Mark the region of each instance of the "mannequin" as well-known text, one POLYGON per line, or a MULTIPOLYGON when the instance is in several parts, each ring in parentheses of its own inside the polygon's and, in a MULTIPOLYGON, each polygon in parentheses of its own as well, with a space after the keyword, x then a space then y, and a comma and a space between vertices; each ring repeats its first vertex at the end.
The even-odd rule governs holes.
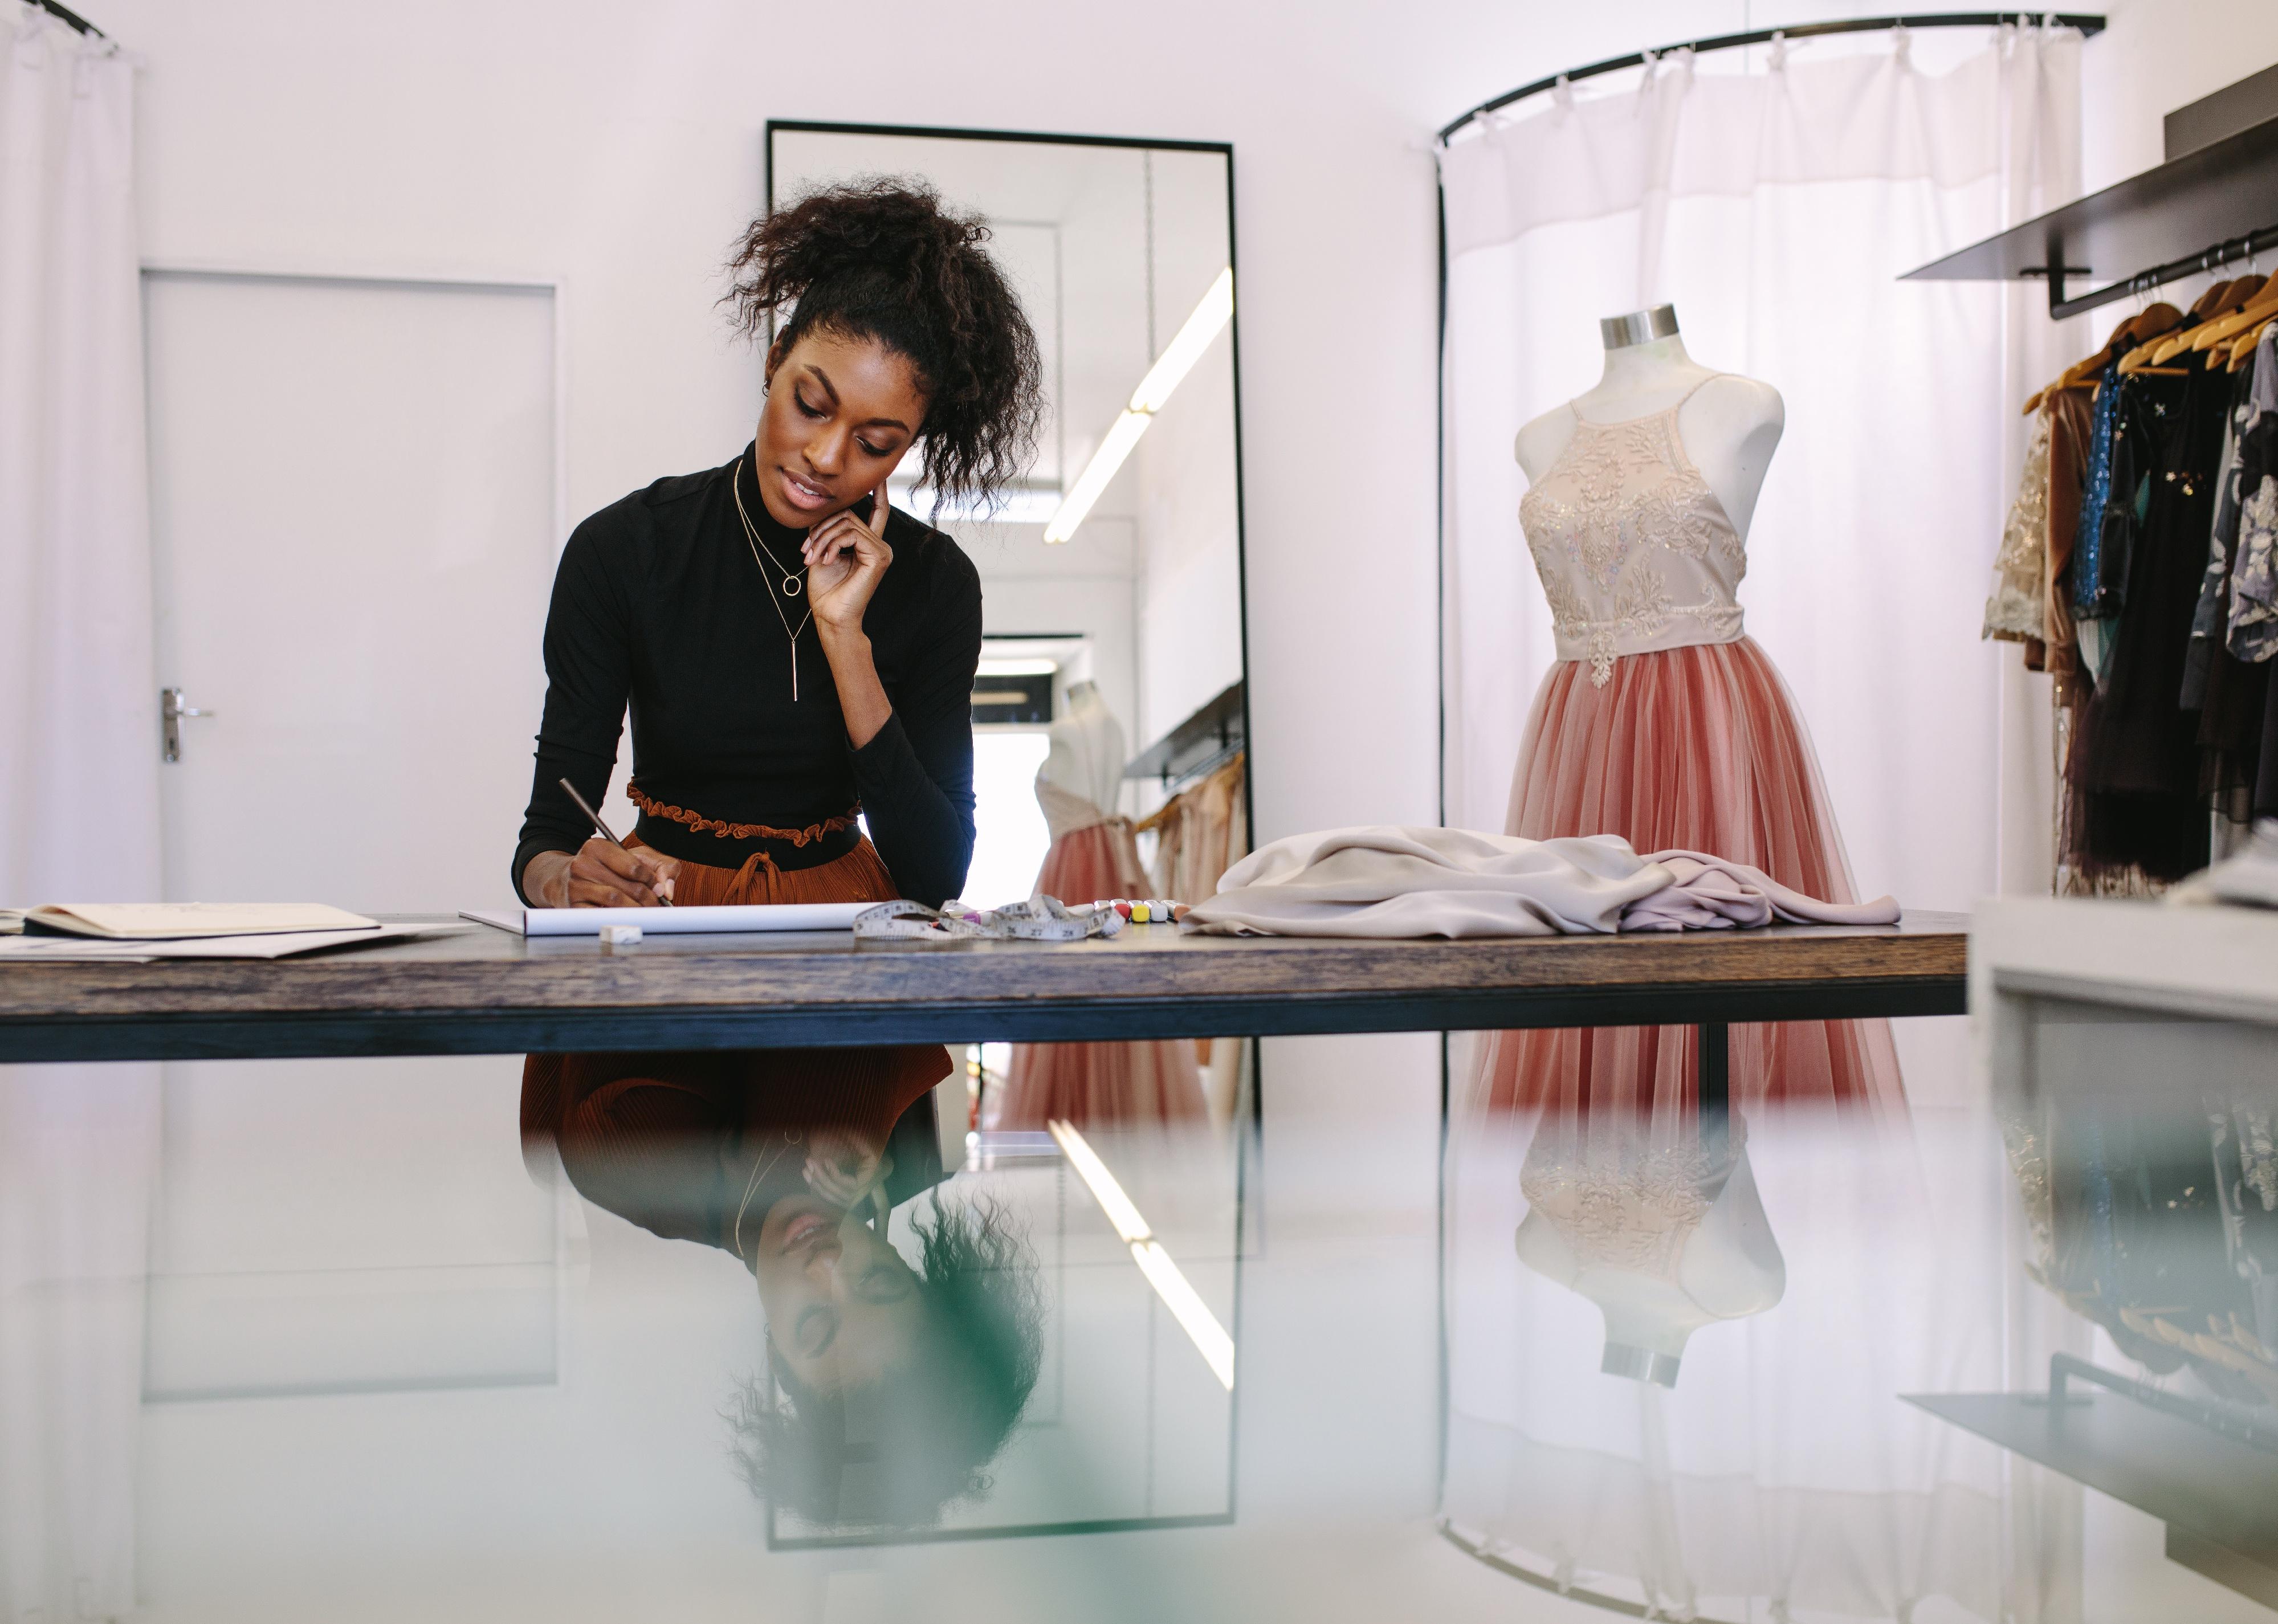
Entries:
POLYGON ((1605 1319, 1606 1340, 1601 1368, 1604 1373, 1673 1388, 1687 1338, 1701 1325, 1765 1313, 1782 1300, 1785 1265, 1770 1226, 1743 1147, 1720 1168, 1701 1157, 1649 1156, 1631 1166, 1594 1168, 1559 1161, 1540 1167, 1533 1155, 1522 1179, 1533 1204, 1515 1234, 1516 1250, 1525 1266, 1597 1304, 1605 1319))
MULTIPOLYGON (((1034 783, 1052 839, 1034 888, 1069 903, 1144 896, 1149 888, 1129 820, 1117 811, 1125 763, 1126 734, 1093 681, 1070 683, 1065 710, 1050 726, 1050 750, 1034 783)), ((1040 1130, 1053 1119, 1067 1119, 1080 1127, 1112 1124, 1178 1124, 1202 1120, 1205 1104, 1194 1043, 1182 1039, 1135 1042, 1084 1042, 1014 1045, 1005 1086, 982 1109, 990 1128, 1040 1130)))
POLYGON ((1785 403, 1774 386, 1735 374, 1719 374, 1692 360, 1682 341, 1673 306, 1667 305, 1600 321, 1606 357, 1600 382, 1586 393, 1524 425, 1517 436, 1514 455, 1531 483, 1539 483, 1576 436, 1576 414, 1594 423, 1610 423, 1644 417, 1684 400, 1677 422, 1686 449, 1741 537, 1745 539, 1770 462, 1785 430, 1785 403))
POLYGON ((1067 713, 1054 721, 1050 728, 1051 749, 1039 774, 1040 780, 1090 803, 1105 814, 1116 812, 1126 747, 1124 730, 1091 680, 1081 680, 1067 687, 1067 713))
MULTIPOLYGON (((1747 633, 1739 591, 1747 569, 1747 534, 1785 419, 1780 393, 1770 385, 1712 370, 1686 354, 1671 306, 1602 320, 1604 370, 1594 388, 1519 430, 1513 451, 1530 479, 1518 515, 1550 614, 1556 656, 1538 692, 1518 752, 1505 833, 1533 840, 1616 834, 1640 851, 1702 850, 1758 867, 1791 889, 1844 904, 1857 897, 1806 724, 1769 655, 1747 633)), ((1547 1105, 1683 1115, 1695 1086, 1694 1035, 1690 1028, 1562 1029, 1496 1034, 1480 1057, 1487 1096, 1497 1109, 1531 1110, 1547 1105)), ((1774 1099, 1902 1112, 1903 1090, 1886 1021, 1746 1025, 1731 1030, 1732 1098, 1747 1109, 1774 1099)))

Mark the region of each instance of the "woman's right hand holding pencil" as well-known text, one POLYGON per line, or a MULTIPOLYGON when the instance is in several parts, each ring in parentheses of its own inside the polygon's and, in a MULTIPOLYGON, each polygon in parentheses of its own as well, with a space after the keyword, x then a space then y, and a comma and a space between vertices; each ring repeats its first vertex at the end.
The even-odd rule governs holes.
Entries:
POLYGON ((628 850, 596 835, 574 855, 558 850, 533 855, 524 873, 524 892, 534 905, 544 907, 660 907, 672 895, 678 861, 644 846, 628 850))

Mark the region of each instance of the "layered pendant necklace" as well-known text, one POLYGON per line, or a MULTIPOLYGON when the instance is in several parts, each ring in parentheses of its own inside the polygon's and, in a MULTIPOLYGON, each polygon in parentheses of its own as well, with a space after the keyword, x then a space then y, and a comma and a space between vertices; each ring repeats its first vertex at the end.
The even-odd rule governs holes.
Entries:
POLYGON ((804 589, 803 572, 795 573, 784 567, 763 543, 743 503, 740 492, 741 458, 731 481, 731 490, 752 554, 767 583, 768 596, 790 639, 791 661, 791 697, 795 704, 799 698, 798 669, 798 639, 811 622, 813 607, 810 600, 797 628, 792 627, 782 599, 800 597, 804 589), (776 590, 780 576, 780 597, 776 590))

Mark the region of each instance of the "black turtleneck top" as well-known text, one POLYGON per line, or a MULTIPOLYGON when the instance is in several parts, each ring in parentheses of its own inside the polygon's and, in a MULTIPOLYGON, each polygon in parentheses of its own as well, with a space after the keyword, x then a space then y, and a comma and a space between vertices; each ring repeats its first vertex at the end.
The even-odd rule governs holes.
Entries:
POLYGON ((792 701, 792 644, 770 595, 797 629, 808 612, 806 596, 783 596, 778 575, 754 558, 736 507, 734 480, 762 545, 796 571, 804 533, 777 524, 761 500, 748 449, 735 463, 659 482, 594 514, 574 530, 559 564, 542 645, 548 684, 537 746, 533 792, 513 862, 513 884, 539 851, 577 851, 595 832, 558 784, 565 775, 596 806, 605 796, 629 709, 640 840, 680 860, 734 868, 762 852, 784 870, 818 866, 853 849, 860 831, 825 826, 860 807, 874 844, 904 897, 932 905, 959 893, 975 837, 970 695, 982 644, 982 599, 976 569, 952 539, 895 509, 886 534, 894 556, 865 612, 864 630, 893 714, 866 746, 852 747, 828 661, 811 622, 797 639, 798 701, 792 701))

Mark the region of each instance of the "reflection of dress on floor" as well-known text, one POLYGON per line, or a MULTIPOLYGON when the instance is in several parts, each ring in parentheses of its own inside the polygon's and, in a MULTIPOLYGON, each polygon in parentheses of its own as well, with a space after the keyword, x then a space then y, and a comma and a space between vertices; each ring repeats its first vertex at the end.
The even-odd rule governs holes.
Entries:
MULTIPOLYGON (((1762 869, 1789 888, 1831 903, 1857 900, 1836 823, 1805 726, 1770 660, 1744 632, 1736 590, 1746 567, 1743 538, 1687 454, 1677 424, 1679 403, 1647 417, 1600 425, 1577 416, 1572 441, 1522 499, 1521 520, 1553 614, 1559 660, 1540 689, 1518 756, 1506 833, 1534 839, 1614 833, 1641 852, 1678 849, 1715 853, 1762 869)), ((1695 1068, 1693 1027, 1547 1029, 1494 1034, 1484 1050, 1481 1079, 1488 1103, 1502 1109, 1613 1107, 1655 1113, 1683 1110, 1695 1068)), ((1734 1025, 1730 1076, 1734 1102, 1747 1107, 1768 1098, 1900 1109, 1904 1098, 1887 1022, 1875 1020, 1734 1025)))
MULTIPOLYGON (((988 1110, 990 1127, 1037 1130, 1054 1118, 1083 1126, 1114 1123, 1196 1121, 1207 1115, 1194 1044, 1184 1039, 1144 1041, 1015 1045, 1001 1100, 988 1110)), ((1108 811, 1122 766, 1121 728, 1087 683, 1071 696, 1071 715, 1053 728, 1053 751, 1037 775, 1035 789, 1052 836, 1035 889, 1068 903, 1148 896, 1151 888, 1141 865, 1129 820, 1108 811)))
POLYGON ((2054 1307, 2020 1281, 1990 1125, 1979 1113, 1955 1109, 1916 1135, 1777 1106, 1734 1122, 1725 1146, 1689 1139, 1690 1125, 1647 1124, 1626 1113, 1545 1112, 1538 1125, 1502 1112, 1452 1121, 1445 1186, 1447 1415, 1441 1511, 1456 1540, 1578 1599, 1666 1619, 1828 1620, 2076 1619, 2078 1486, 2006 1460, 2001 1451, 1894 1397, 1901 1393, 2014 1390, 2045 1381, 2051 1351, 2078 1347, 2054 1307))

